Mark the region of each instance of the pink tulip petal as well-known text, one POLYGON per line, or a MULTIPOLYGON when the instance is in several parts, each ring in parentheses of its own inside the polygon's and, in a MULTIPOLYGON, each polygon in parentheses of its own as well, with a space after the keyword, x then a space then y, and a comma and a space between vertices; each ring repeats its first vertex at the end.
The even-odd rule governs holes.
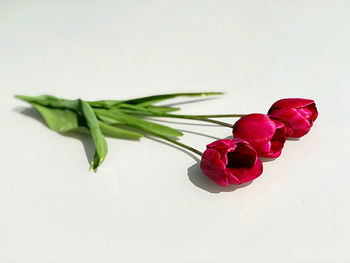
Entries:
POLYGON ((292 137, 299 138, 306 134, 307 134, 311 127, 311 126, 307 119, 302 116, 298 111, 297 109, 281 109, 277 110, 272 110, 269 114, 270 117, 282 122, 286 126, 288 135, 288 137, 292 137), (290 135, 288 128, 290 127, 293 131, 290 135))
POLYGON ((242 184, 246 176, 246 173, 248 173, 248 171, 246 169, 242 168, 238 168, 236 169, 228 169, 227 174, 228 182, 231 184, 242 184))
POLYGON ((305 107, 309 105, 314 104, 314 101, 310 99, 296 98, 285 98, 287 99, 282 99, 275 102, 271 107, 271 109, 290 108, 300 108, 305 107))
POLYGON ((234 150, 227 153, 227 159, 226 168, 234 168, 232 169, 238 168, 242 168, 249 169, 253 166, 255 162, 256 154, 255 150, 254 150, 243 143, 238 143, 235 149, 234 150))
POLYGON ((267 158, 276 158, 280 156, 282 151, 283 150, 278 150, 280 151, 273 151, 266 153, 259 154, 260 157, 267 158))
MULTIPOLYGON (((273 121, 275 122, 276 126, 276 130, 274 135, 272 139, 271 140, 271 152, 274 156, 275 158, 276 154, 274 153, 280 152, 281 152, 282 149, 286 140, 286 127, 281 122, 274 120, 273 121)), ((278 155, 279 157, 280 153, 278 155)))
POLYGON ((293 137, 297 138, 301 137, 307 133, 312 126, 318 115, 316 105, 314 101, 309 99, 293 98, 288 99, 283 99, 276 102, 272 105, 268 112, 268 114, 271 118, 276 119, 284 123, 286 127, 286 135, 289 137, 293 137))
POLYGON ((311 123, 313 123, 315 121, 318 116, 318 110, 317 112, 316 104, 314 103, 309 105, 305 108, 308 108, 311 112, 311 123))
POLYGON ((229 184, 226 175, 225 169, 225 165, 222 161, 219 152, 213 149, 207 149, 204 153, 201 160, 200 167, 204 174, 217 183, 224 186, 229 184))
POLYGON ((213 148, 217 149, 222 148, 227 148, 231 146, 232 144, 231 140, 229 139, 220 139, 222 140, 218 140, 211 143, 207 145, 207 148, 213 148))
POLYGON ((200 166, 202 172, 212 180, 220 185, 237 184, 245 183, 254 179, 262 173, 262 166, 261 162, 257 157, 257 153, 251 145, 246 141, 239 139, 235 139, 231 140, 219 140, 207 145, 207 149, 203 154, 200 166))
POLYGON ((311 109, 305 108, 299 108, 301 109, 296 109, 299 114, 302 115, 311 125, 312 121, 313 113, 311 109))
POLYGON ((260 176, 262 174, 263 168, 262 163, 260 159, 256 159, 256 161, 254 165, 250 170, 240 169, 233 169, 229 171, 236 176, 238 179, 239 177, 239 184, 245 183, 253 180, 260 176))
POLYGON ((224 164, 225 163, 226 165, 227 161, 227 157, 226 153, 234 150, 236 146, 236 142, 233 143, 232 140, 228 139, 222 139, 220 140, 215 141, 212 143, 207 145, 207 148, 215 149, 216 150, 220 153, 220 157, 224 164))
POLYGON ((275 124, 267 115, 263 114, 250 114, 241 118, 234 124, 233 129, 233 135, 235 138, 239 138, 243 139, 247 141, 256 149, 269 142, 273 136, 276 128, 275 124))
POLYGON ((268 142, 260 147, 260 148, 257 149, 258 154, 260 155, 262 153, 269 153, 271 150, 271 141, 268 142))
POLYGON ((233 169, 228 170, 226 175, 227 177, 227 181, 228 179, 229 184, 241 184, 241 180, 238 178, 242 177, 240 176, 247 170, 243 168, 239 169, 237 169, 231 170, 233 169), (238 170, 238 172, 235 172, 235 170, 238 170))

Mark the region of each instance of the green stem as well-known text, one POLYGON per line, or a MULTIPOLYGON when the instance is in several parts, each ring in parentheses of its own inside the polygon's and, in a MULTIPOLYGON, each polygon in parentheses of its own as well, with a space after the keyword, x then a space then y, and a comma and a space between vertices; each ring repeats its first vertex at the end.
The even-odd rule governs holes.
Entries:
POLYGON ((203 117, 203 115, 181 115, 177 114, 159 113, 147 111, 136 110, 120 109, 124 112, 129 114, 145 116, 162 117, 176 118, 187 119, 197 120, 207 122, 214 123, 223 126, 231 128, 233 127, 233 125, 228 123, 215 120, 206 118, 207 117, 203 117))
POLYGON ((158 134, 152 134, 155 136, 163 139, 174 144, 191 151, 194 153, 199 154, 197 155, 202 156, 203 154, 202 152, 197 150, 192 147, 177 141, 166 136, 158 134))
POLYGON ((210 119, 203 117, 198 117, 190 115, 180 115, 170 114, 164 117, 176 118, 189 119, 202 121, 207 122, 214 123, 223 126, 231 128, 233 128, 233 125, 228 123, 211 119, 210 119))
POLYGON ((189 115, 192 116, 196 117, 211 118, 219 118, 234 117, 242 117, 246 115, 247 114, 221 114, 217 115, 189 115))

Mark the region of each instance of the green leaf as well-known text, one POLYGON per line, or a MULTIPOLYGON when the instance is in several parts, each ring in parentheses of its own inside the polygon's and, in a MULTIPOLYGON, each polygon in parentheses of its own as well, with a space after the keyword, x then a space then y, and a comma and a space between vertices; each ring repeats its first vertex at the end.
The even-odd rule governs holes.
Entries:
POLYGON ((165 113, 169 112, 176 111, 180 110, 182 108, 177 108, 171 107, 159 106, 152 105, 144 107, 144 108, 148 110, 148 109, 153 111, 154 112, 165 113))
POLYGON ((96 150, 95 155, 92 161, 90 169, 95 170, 102 163, 106 156, 108 151, 106 141, 100 128, 99 123, 93 110, 90 105, 86 102, 79 100, 81 108, 81 110, 84 116, 94 142, 96 150))
POLYGON ((120 123, 125 125, 131 127, 138 129, 142 131, 154 134, 161 134, 167 136, 173 136, 175 137, 184 135, 181 132, 175 129, 165 126, 148 121, 126 114, 117 109, 106 110, 104 109, 95 109, 95 112, 100 119, 105 122, 109 124, 120 123))
POLYGON ((199 92, 197 93, 179 93, 165 94, 150 96, 133 99, 124 101, 124 103, 132 104, 136 104, 139 106, 148 106, 161 101, 178 97, 184 97, 182 96, 189 97, 207 96, 216 95, 221 95, 224 93, 220 92, 199 92))
POLYGON ((125 139, 134 140, 136 140, 142 137, 143 135, 139 133, 127 130, 122 128, 109 125, 102 122, 99 122, 100 127, 103 134, 108 137, 125 139))
POLYGON ((167 112, 176 110, 176 109, 168 107, 155 106, 151 106, 143 107, 138 105, 134 105, 125 103, 122 103, 118 105, 118 109, 128 109, 135 110, 138 112, 144 112, 160 114, 167 113, 167 112))
POLYGON ((78 128, 78 119, 77 114, 67 109, 56 109, 45 107, 34 103, 30 103, 38 110, 45 120, 48 126, 53 130, 60 133, 70 131, 74 129, 78 128))
POLYGON ((112 108, 123 102, 122 100, 100 100, 98 101, 91 101, 87 103, 89 103, 91 107, 98 108, 105 108, 107 109, 112 108))
POLYGON ((167 111, 171 111, 178 110, 178 108, 164 107, 151 105, 153 104, 161 101, 178 97, 192 97, 203 96, 220 95, 224 93, 220 92, 198 92, 196 93, 178 93, 164 94, 152 96, 143 97, 127 100, 106 100, 92 101, 88 102, 92 107, 97 108, 102 108, 109 109, 118 107, 123 103, 141 106, 146 106, 157 107, 162 108, 167 111))
POLYGON ((15 97, 22 100, 32 104, 33 103, 43 106, 53 108, 69 109, 71 110, 78 111, 79 109, 79 104, 78 100, 70 100, 58 98, 50 95, 42 95, 34 97, 28 96, 19 95, 15 95, 15 97))
POLYGON ((89 128, 88 127, 80 126, 70 131, 80 133, 83 133, 81 134, 91 135, 90 132, 89 128))

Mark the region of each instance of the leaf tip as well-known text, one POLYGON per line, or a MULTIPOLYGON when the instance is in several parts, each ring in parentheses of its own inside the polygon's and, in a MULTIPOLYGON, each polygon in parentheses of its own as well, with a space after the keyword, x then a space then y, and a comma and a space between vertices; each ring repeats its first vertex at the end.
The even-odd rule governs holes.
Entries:
POLYGON ((181 131, 177 130, 178 131, 178 135, 176 136, 183 136, 184 135, 181 131))
POLYGON ((23 100, 25 97, 26 96, 16 94, 14 95, 13 96, 13 97, 19 99, 23 100))

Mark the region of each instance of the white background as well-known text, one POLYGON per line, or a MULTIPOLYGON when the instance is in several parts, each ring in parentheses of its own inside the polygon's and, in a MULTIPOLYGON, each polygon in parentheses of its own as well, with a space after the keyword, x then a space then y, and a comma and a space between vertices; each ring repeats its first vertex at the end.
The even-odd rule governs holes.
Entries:
MULTIPOLYGON (((149 1, 65 0, 19 1, 0 1, 0 105, 1 109, 0 150, 0 262, 132 262, 173 263, 250 262, 350 262, 350 190, 349 151, 350 145, 349 103, 350 71, 350 2, 337 0, 293 1, 286 0, 206 1, 149 1), (320 114, 309 134, 297 141, 287 141, 281 157, 265 164, 262 176, 244 187, 219 187, 201 174, 195 159, 179 149, 145 138, 137 143, 108 138, 109 154, 97 173, 90 173, 88 160, 93 153, 92 140, 87 136, 62 136, 48 129, 35 111, 26 104, 13 98, 13 94, 37 95, 45 93, 68 98, 99 99, 123 99, 160 93, 194 91, 223 91, 227 94, 220 98, 179 105, 184 113, 201 114, 266 112, 274 101, 287 97, 311 98, 316 101, 320 114)), ((203 151, 210 141, 231 135, 230 129, 186 121, 195 125, 165 123, 174 127, 203 134, 186 133, 181 140, 203 151)))

